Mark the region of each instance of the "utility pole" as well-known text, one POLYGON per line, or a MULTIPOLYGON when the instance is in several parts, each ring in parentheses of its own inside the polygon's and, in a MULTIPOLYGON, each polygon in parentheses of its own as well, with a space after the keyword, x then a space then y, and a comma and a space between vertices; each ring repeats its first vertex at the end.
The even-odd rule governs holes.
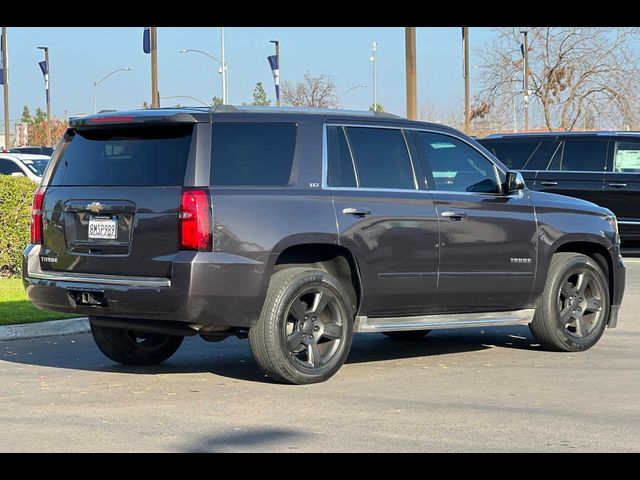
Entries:
POLYGON ((417 94, 416 71, 416 32, 415 27, 405 27, 405 42, 406 64, 406 91, 407 113, 407 118, 413 120, 417 119, 417 94))
POLYGON ((376 112, 377 110, 377 94, 376 71, 376 52, 377 42, 374 41, 372 45, 372 54, 370 60, 372 63, 372 74, 373 96, 373 111, 376 112))
POLYGON ((151 108, 160 108, 158 85, 157 64, 157 27, 150 27, 149 36, 150 40, 151 54, 151 108))
POLYGON ((4 130, 5 134, 5 146, 8 150, 10 146, 10 136, 9 113, 9 76, 8 53, 7 31, 7 27, 2 27, 2 34, 1 38, 2 44, 2 58, 3 76, 2 80, 4 100, 4 120, 5 126, 4 130))
POLYGON ((469 27, 462 27, 463 45, 464 69, 463 75, 464 77, 465 101, 465 132, 468 136, 470 133, 470 108, 469 75, 469 27))
POLYGON ((224 27, 220 27, 221 39, 221 52, 222 84, 223 104, 228 104, 227 82, 226 73, 227 71, 225 59, 225 48, 224 31, 224 27))
POLYGON ((529 132, 529 124, 528 105, 529 101, 528 78, 529 73, 528 64, 528 31, 523 30, 519 32, 524 35, 524 42, 521 46, 522 55, 524 60, 523 65, 523 73, 524 107, 524 128, 525 132, 529 132))

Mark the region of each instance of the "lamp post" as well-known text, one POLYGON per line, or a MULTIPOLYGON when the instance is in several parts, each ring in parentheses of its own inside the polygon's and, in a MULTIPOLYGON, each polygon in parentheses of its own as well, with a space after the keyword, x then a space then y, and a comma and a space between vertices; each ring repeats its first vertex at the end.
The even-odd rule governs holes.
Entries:
POLYGON ((118 72, 123 71, 131 71, 132 69, 128 67, 124 68, 117 69, 111 72, 100 80, 98 81, 94 81, 93 84, 93 107, 94 114, 95 114, 97 110, 96 101, 96 90, 97 86, 103 82, 112 75, 118 72))
POLYGON ((344 92, 338 96, 338 99, 342 98, 344 96, 351 91, 358 88, 366 88, 369 86, 365 84, 358 84, 360 85, 356 85, 348 89, 344 92))
POLYGON ((43 68, 41 64, 41 68, 44 76, 45 82, 47 113, 47 146, 51 146, 52 142, 51 114, 50 89, 50 73, 49 52, 49 48, 46 46, 37 46, 38 49, 44 50, 45 59, 43 68))
POLYGON ((524 60, 523 65, 523 79, 524 101, 524 126, 525 132, 529 132, 529 124, 528 105, 529 101, 528 78, 529 69, 528 66, 528 30, 523 30, 519 32, 522 33, 524 37, 523 45, 522 43, 521 48, 521 52, 524 60))
POLYGON ((222 90, 223 104, 227 104, 227 100, 228 101, 226 88, 227 88, 226 76, 227 68, 227 63, 222 61, 218 59, 212 55, 202 50, 194 49, 182 49, 179 53, 198 53, 204 55, 217 63, 221 65, 221 67, 219 71, 222 75, 222 90))
POLYGON ((377 94, 376 71, 376 52, 377 42, 374 41, 372 44, 372 55, 370 56, 370 60, 372 63, 372 74, 373 96, 373 112, 377 111, 377 94))
POLYGON ((182 95, 178 95, 176 96, 164 96, 159 98, 162 99, 167 99, 186 98, 191 99, 196 101, 208 107, 211 107, 211 104, 205 102, 195 97, 191 96, 182 95))

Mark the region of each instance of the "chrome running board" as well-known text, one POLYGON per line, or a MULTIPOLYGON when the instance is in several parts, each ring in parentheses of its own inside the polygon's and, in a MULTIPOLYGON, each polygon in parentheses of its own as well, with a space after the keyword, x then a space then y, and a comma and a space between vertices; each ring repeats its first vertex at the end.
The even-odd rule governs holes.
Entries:
POLYGON ((357 316, 354 325, 354 332, 378 332, 424 330, 452 328, 461 328, 489 326, 521 325, 531 323, 536 309, 522 309, 524 310, 483 313, 449 314, 426 315, 420 316, 398 317, 372 318, 365 316, 357 316))

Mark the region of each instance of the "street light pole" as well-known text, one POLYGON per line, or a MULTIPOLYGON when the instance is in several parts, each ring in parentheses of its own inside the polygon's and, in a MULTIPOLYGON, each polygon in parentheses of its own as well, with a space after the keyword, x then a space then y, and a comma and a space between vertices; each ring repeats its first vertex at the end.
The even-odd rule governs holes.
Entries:
POLYGON ((150 32, 149 36, 150 40, 151 60, 151 108, 159 108, 160 104, 159 97, 158 85, 157 58, 157 27, 150 27, 150 32))
POLYGON ((191 96, 179 95, 175 95, 177 96, 163 96, 159 98, 163 99, 167 99, 186 98, 191 99, 196 101, 208 107, 211 107, 211 104, 205 102, 195 97, 191 96))
POLYGON ((221 55, 222 77, 222 86, 223 100, 223 104, 227 104, 228 102, 227 84, 226 73, 225 50, 224 27, 220 27, 221 39, 221 55))
POLYGON ((225 103, 228 98, 228 94, 225 91, 225 84, 229 85, 226 81, 225 76, 227 69, 227 65, 217 58, 206 52, 202 50, 194 49, 182 49, 179 53, 190 53, 188 52, 198 53, 204 55, 217 63, 221 64, 221 68, 219 73, 222 73, 223 78, 222 87, 222 91, 223 103, 225 103))
POLYGON ((132 70, 131 68, 127 67, 125 68, 121 68, 113 71, 98 81, 94 81, 93 84, 93 97, 94 115, 97 111, 96 100, 96 89, 99 84, 100 84, 112 75, 118 72, 123 71, 128 71, 132 70))
POLYGON ((36 48, 44 50, 45 58, 45 70, 44 75, 45 79, 47 118, 47 146, 51 146, 52 144, 51 112, 50 89, 50 80, 51 76, 50 73, 49 52, 49 48, 45 46, 36 48))
POLYGON ((465 133, 469 136, 470 130, 470 107, 469 74, 469 27, 463 27, 463 45, 464 67, 464 78, 465 100, 465 133))
POLYGON ((405 27, 405 45, 406 67, 406 92, 407 114, 407 118, 413 120, 417 119, 417 93, 416 70, 416 31, 415 27, 405 27))
POLYGON ((372 63, 372 74, 373 96, 373 112, 377 111, 377 94, 376 71, 376 52, 377 42, 374 41, 372 44, 372 54, 370 60, 372 63))
POLYGON ((2 27, 2 33, 1 40, 3 76, 2 80, 3 86, 4 108, 4 120, 5 126, 4 130, 5 134, 5 148, 9 149, 10 145, 9 104, 9 76, 8 53, 7 31, 7 27, 2 27))
POLYGON ((336 98, 340 99, 341 98, 351 91, 358 88, 366 88, 369 86, 365 84, 358 84, 360 85, 356 85, 348 89, 343 93, 337 96, 339 97, 336 98))
POLYGON ((528 76, 529 72, 528 65, 528 31, 524 30, 519 32, 524 35, 524 42, 522 51, 522 55, 524 60, 523 65, 523 78, 524 100, 524 126, 525 132, 529 132, 529 125, 528 104, 529 100, 528 81, 528 76))

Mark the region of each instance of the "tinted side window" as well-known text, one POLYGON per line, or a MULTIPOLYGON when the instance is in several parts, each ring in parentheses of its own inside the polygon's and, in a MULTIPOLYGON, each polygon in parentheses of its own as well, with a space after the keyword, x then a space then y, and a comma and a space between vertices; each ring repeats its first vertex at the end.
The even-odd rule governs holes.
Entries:
POLYGON ((10 175, 10 174, 18 172, 22 173, 22 171, 14 162, 4 159, 0 159, 0 174, 10 175))
POLYGON ((361 188, 415 189, 414 176, 406 146, 401 130, 395 129, 355 127, 350 127, 346 129, 352 149, 360 183, 361 188))
POLYGON ((565 140, 564 145, 564 150, 562 158, 562 170, 581 171, 604 171, 606 163, 607 142, 604 140, 588 140, 565 140))
POLYGON ((414 135, 420 151, 424 169, 432 172, 435 184, 429 187, 433 190, 441 190, 463 192, 499 193, 500 189, 493 164, 476 150, 460 140, 444 135, 415 131, 414 135))
POLYGON ((616 142, 616 147, 613 165, 614 167, 613 171, 620 173, 640 173, 640 142, 616 142))
POLYGON ((282 186, 289 183, 294 155, 297 129, 296 124, 272 123, 214 123, 212 129, 211 185, 241 185, 282 186))
POLYGON ((334 187, 356 187, 357 185, 352 158, 349 149, 343 128, 335 126, 327 126, 328 185, 334 187))
POLYGON ((193 125, 179 126, 135 126, 81 130, 70 136, 63 148, 63 152, 57 164, 51 180, 51 185, 78 186, 98 185, 107 186, 179 186, 183 184, 186 165, 190 147, 193 125))
POLYGON ((529 160, 539 147, 541 142, 534 140, 517 140, 513 141, 505 140, 501 140, 492 141, 483 139, 480 143, 511 169, 523 169, 529 160))

